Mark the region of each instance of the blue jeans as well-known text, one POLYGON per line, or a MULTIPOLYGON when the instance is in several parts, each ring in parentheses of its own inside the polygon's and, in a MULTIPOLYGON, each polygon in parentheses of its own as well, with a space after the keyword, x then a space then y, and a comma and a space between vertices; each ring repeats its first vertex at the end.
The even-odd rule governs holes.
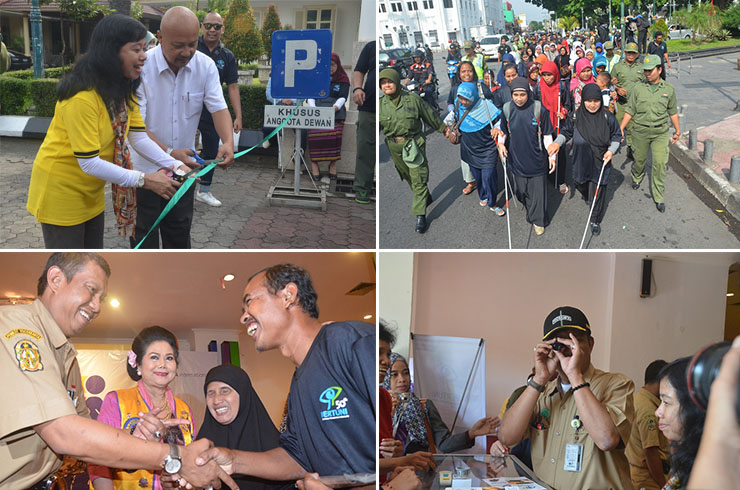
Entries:
POLYGON ((493 167, 477 168, 471 165, 470 164, 469 168, 477 184, 478 193, 481 201, 488 201, 488 207, 496 207, 497 193, 497 170, 495 166, 493 167))

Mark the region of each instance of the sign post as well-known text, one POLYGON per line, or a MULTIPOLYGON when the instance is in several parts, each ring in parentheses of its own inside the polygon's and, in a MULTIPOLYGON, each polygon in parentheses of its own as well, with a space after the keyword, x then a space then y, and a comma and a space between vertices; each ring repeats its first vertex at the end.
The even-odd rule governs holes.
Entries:
MULTIPOLYGON (((271 95, 273 99, 295 99, 299 105, 307 98, 316 99, 328 98, 330 91, 330 73, 332 33, 327 29, 275 31, 272 36, 272 54, 271 95)), ((269 189, 268 198, 270 205, 317 207, 327 210, 326 193, 324 189, 319 189, 313 181, 313 189, 301 189, 300 184, 301 165, 306 165, 307 173, 311 177, 311 171, 306 164, 301 144, 301 129, 334 128, 334 112, 333 108, 302 107, 286 127, 296 128, 293 158, 294 168, 294 178, 293 187, 278 185, 284 174, 283 170, 277 183, 269 189)), ((264 127, 277 127, 291 112, 292 106, 265 106, 264 127)))

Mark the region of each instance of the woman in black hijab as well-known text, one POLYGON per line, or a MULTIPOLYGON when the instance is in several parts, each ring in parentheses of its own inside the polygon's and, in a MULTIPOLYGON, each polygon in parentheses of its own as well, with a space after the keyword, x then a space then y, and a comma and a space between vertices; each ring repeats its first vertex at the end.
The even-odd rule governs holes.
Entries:
POLYGON ((598 186, 600 188, 591 219, 592 235, 600 235, 600 223, 604 215, 606 186, 610 175, 612 157, 619 147, 622 136, 619 124, 613 114, 603 107, 603 101, 598 85, 589 82, 582 90, 583 103, 575 112, 574 118, 567 118, 555 142, 548 147, 548 153, 553 156, 567 140, 573 139, 573 176, 576 188, 580 191, 584 199, 590 205, 598 186), (602 166, 605 166, 600 186, 598 181, 602 166))
MULTIPOLYGON (((198 432, 197 439, 206 438, 212 441, 215 446, 247 451, 266 451, 279 447, 279 434, 260 399, 252 386, 250 379, 246 372, 240 368, 232 365, 221 365, 211 369, 207 374, 204 386, 207 408, 203 424, 198 432)), ((294 482, 275 482, 248 476, 234 474, 232 476, 242 490, 272 490, 294 488, 294 482)))

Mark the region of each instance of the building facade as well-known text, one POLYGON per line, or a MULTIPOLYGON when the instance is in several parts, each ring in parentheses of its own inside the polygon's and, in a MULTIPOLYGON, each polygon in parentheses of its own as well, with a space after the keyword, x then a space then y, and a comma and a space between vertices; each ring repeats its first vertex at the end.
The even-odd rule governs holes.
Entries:
POLYGON ((378 0, 378 40, 382 48, 397 47, 411 47, 428 44, 432 49, 438 48, 445 49, 451 41, 463 42, 472 38, 471 27, 484 25, 488 25, 493 33, 503 32, 504 24, 503 3, 499 0, 378 0))

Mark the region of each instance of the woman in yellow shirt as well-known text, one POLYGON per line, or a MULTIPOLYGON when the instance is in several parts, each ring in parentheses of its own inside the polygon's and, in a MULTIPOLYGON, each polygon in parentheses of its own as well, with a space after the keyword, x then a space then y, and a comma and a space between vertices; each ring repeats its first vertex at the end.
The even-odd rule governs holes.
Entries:
POLYGON ((46 248, 103 248, 105 202, 104 193, 106 180, 112 183, 112 196, 119 234, 132 234, 136 216, 136 187, 144 187, 168 199, 173 195, 180 184, 168 177, 170 170, 187 171, 185 166, 170 156, 148 137, 135 97, 146 55, 144 45, 147 29, 138 21, 126 16, 114 14, 102 19, 93 30, 88 51, 59 84, 57 90, 58 100, 50 127, 33 164, 27 203, 27 208, 41 224, 46 248), (160 171, 146 175, 132 168, 126 138, 131 146, 141 155, 162 167, 160 171))

